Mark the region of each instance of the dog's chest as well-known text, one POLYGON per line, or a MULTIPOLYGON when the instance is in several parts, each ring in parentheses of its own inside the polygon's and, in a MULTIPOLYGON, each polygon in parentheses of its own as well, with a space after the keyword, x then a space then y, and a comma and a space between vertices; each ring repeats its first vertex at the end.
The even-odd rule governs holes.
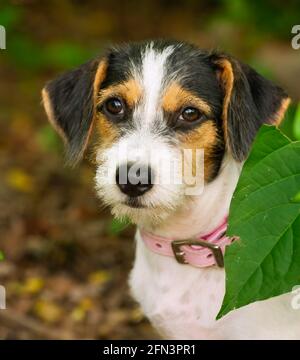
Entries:
POLYGON ((179 265, 171 258, 153 254, 146 249, 143 243, 138 238, 137 245, 136 261, 130 277, 130 284, 133 295, 141 305, 143 310, 154 326, 161 334, 169 338, 187 338, 191 339, 208 338, 214 337, 214 333, 216 330, 216 323, 214 319, 221 304, 224 292, 224 270, 214 267, 207 269, 200 269, 189 266, 179 265))
POLYGON ((215 267, 201 269, 179 264, 172 258, 155 254, 148 250, 138 235, 137 240, 136 257, 134 267, 131 273, 129 281, 133 297, 140 303, 143 311, 162 336, 172 339, 300 339, 300 311, 295 311, 291 305, 292 301, 292 293, 276 297, 268 300, 257 302, 241 308, 230 313, 220 320, 216 321, 215 319, 223 299, 225 283, 225 270, 215 267))

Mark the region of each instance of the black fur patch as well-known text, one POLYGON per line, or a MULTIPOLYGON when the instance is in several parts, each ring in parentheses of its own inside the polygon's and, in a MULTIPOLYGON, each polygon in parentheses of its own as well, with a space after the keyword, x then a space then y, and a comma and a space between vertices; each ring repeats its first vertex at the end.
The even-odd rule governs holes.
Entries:
POLYGON ((68 143, 67 156, 70 162, 75 162, 81 157, 84 144, 86 141, 92 121, 94 108, 93 99, 93 86, 95 74, 99 61, 95 60, 87 63, 72 71, 63 74, 54 80, 47 83, 45 88, 49 96, 55 121, 64 133, 68 143))
POLYGON ((107 75, 105 79, 102 83, 99 89, 103 89, 108 87, 112 85, 118 84, 126 81, 130 77, 133 63, 136 68, 140 68, 142 63, 142 50, 141 52, 142 45, 138 43, 134 43, 130 45, 126 45, 110 49, 108 52, 107 59, 108 62, 107 75))

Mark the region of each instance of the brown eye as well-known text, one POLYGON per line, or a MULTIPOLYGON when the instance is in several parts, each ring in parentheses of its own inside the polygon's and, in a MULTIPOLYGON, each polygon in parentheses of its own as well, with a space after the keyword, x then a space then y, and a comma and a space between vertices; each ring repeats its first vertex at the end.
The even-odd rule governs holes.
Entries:
POLYGON ((121 100, 117 98, 109 98, 104 105, 105 110, 110 114, 113 115, 122 115, 124 112, 124 108, 123 104, 121 100))
POLYGON ((186 107, 188 108, 183 109, 182 113, 181 111, 180 119, 184 120, 188 122, 193 122, 199 120, 201 116, 201 114, 199 110, 195 108, 191 107, 186 107))

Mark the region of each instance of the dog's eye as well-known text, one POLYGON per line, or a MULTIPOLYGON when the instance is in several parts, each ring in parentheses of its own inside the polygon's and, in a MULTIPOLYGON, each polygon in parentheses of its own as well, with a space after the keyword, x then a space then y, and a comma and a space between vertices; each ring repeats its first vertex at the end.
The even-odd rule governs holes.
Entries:
POLYGON ((180 120, 183 120, 189 122, 194 122, 200 119, 201 118, 201 114, 199 110, 193 107, 187 107, 183 109, 179 117, 180 120))
POLYGON ((122 101, 118 98, 110 98, 105 102, 104 107, 105 111, 112 115, 122 115, 124 112, 124 106, 122 101))

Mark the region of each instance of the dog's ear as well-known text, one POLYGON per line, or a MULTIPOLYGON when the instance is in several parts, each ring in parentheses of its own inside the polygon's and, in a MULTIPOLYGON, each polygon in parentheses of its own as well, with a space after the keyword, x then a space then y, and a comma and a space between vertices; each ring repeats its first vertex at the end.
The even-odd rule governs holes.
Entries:
POLYGON ((47 83, 42 92, 43 104, 50 122, 63 139, 67 146, 67 158, 69 162, 73 164, 80 160, 87 145, 90 134, 95 113, 94 106, 96 93, 100 86, 106 75, 107 65, 106 59, 100 60, 92 60, 82 65, 76 69, 63 74, 57 78, 47 83))
POLYGON ((279 125, 289 104, 290 100, 283 90, 259 74, 249 66, 244 64, 233 58, 223 54, 212 54, 211 59, 223 92, 223 114, 222 112, 224 135, 227 148, 235 159, 239 161, 244 160, 247 156, 254 138, 261 125, 265 123, 279 125))

